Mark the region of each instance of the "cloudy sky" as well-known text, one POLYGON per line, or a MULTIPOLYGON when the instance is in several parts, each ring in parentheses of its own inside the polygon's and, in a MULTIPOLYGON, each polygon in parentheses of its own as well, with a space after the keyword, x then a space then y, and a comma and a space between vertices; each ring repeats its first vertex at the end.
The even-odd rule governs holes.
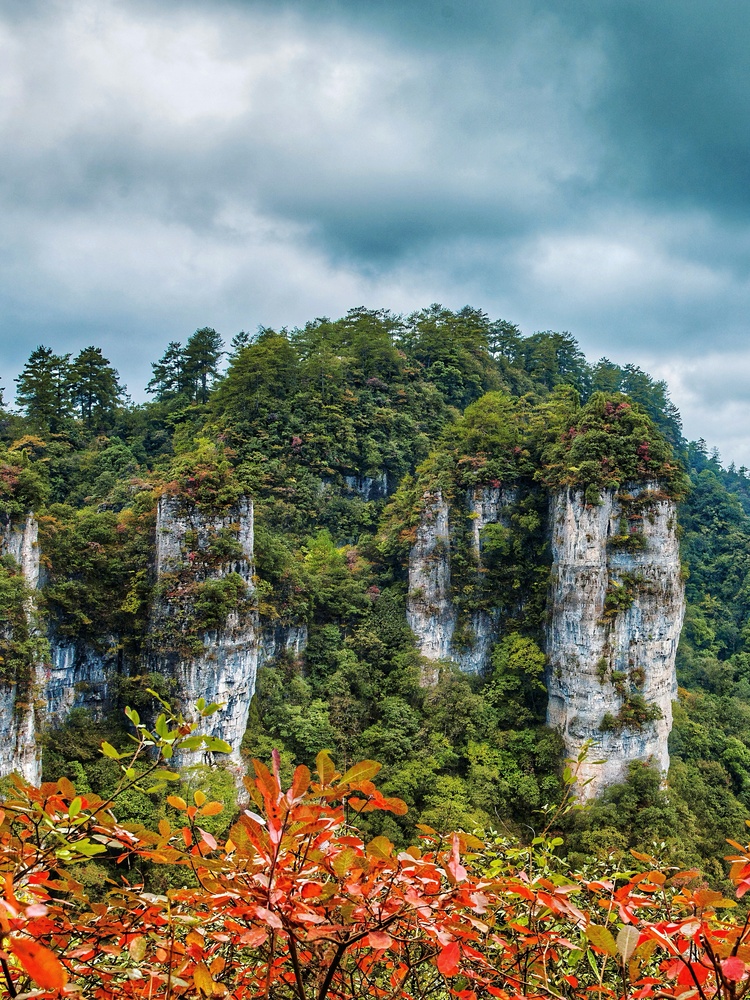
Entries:
POLYGON ((728 461, 750 462, 750 4, 727 0, 205 0, 0 0, 0 375, 8 389, 33 346, 42 343, 62 353, 100 344, 139 400, 153 362, 170 339, 183 340, 199 326, 212 325, 228 340, 240 329, 298 324, 318 315, 338 316, 356 304, 405 311, 438 301, 455 309, 467 303, 519 324, 526 334, 549 328, 573 332, 590 358, 633 363, 668 381, 690 437, 705 437, 728 461))

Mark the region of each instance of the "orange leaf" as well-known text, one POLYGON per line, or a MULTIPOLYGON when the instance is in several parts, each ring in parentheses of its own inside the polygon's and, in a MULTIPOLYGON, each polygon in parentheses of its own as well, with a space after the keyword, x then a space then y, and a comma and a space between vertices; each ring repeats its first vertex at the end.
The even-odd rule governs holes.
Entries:
POLYGON ((458 973, 461 954, 459 943, 454 941, 442 949, 437 958, 437 966, 439 971, 445 976, 452 976, 458 973))
POLYGON ((309 787, 311 777, 309 769, 303 765, 298 765, 294 772, 291 789, 292 797, 296 799, 302 797, 309 787))
POLYGON ((10 942, 10 948, 25 970, 39 987, 46 989, 61 990, 67 982, 67 973, 55 955, 49 949, 35 941, 17 938, 12 938, 10 942))
POLYGON ((202 816, 214 816, 219 814, 223 811, 224 807, 222 803, 217 801, 212 801, 203 806, 200 811, 202 816))

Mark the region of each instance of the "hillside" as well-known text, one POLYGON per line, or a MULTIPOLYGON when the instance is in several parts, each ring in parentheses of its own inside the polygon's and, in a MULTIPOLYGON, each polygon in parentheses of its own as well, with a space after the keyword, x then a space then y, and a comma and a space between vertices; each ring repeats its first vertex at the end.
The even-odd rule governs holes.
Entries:
MULTIPOLYGON (((572 699, 571 689, 551 691, 571 662, 567 653, 550 675, 550 629, 579 612, 550 600, 550 570, 564 577, 564 548, 552 530, 557 517, 603 517, 603 613, 588 615, 602 649, 579 675, 579 696, 597 691, 613 709, 593 715, 588 734, 620 754, 624 733, 645 744, 671 713, 668 651, 658 685, 647 679, 655 659, 621 661, 630 640, 648 650, 661 612, 664 649, 677 643, 683 575, 687 612, 676 661, 681 690, 672 728, 669 792, 661 791, 658 772, 635 762, 626 783, 612 785, 591 808, 570 820, 569 845, 581 855, 664 842, 668 856, 687 862, 717 857, 725 836, 738 836, 750 809, 750 488, 744 470, 724 470, 701 444, 687 444, 665 386, 636 367, 587 362, 572 336, 549 332, 524 337, 516 327, 468 308, 456 313, 434 306, 407 318, 359 309, 336 321, 317 320, 298 330, 237 335, 221 374, 221 343, 213 330, 201 330, 154 362, 150 403, 127 405, 117 374, 95 347, 71 361, 39 347, 18 378, 19 413, 3 412, 0 499, 5 528, 0 590, 5 620, 0 694, 29 769, 35 768, 38 739, 45 779, 67 774, 105 793, 113 775, 96 751, 101 740, 123 741, 122 708, 126 703, 148 712, 153 688, 165 697, 215 696, 228 707, 212 724, 234 747, 233 765, 279 748, 285 770, 327 748, 340 763, 367 757, 384 762, 384 790, 407 800, 407 816, 380 818, 377 830, 400 842, 422 821, 439 828, 520 828, 538 823, 538 809, 560 797, 564 736, 546 725, 549 694, 572 699), (676 503, 684 568, 643 555, 677 534, 676 503), (445 534, 431 536, 424 526, 444 518, 445 534)), ((231 797, 232 776, 211 770, 209 779, 231 797)), ((134 814, 149 814, 155 803, 133 793, 134 814)), ((13 765, 10 741, 3 741, 5 771, 13 765)))

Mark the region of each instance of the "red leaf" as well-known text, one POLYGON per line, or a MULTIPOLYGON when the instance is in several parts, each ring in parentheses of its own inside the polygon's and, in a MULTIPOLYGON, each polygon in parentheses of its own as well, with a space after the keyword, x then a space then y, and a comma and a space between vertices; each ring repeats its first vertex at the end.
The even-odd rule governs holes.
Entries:
POLYGON ((721 965, 723 975, 727 980, 734 981, 738 981, 742 980, 745 974, 746 967, 744 962, 736 956, 732 956, 723 961, 721 965))
POLYGON ((455 941, 443 948, 437 958, 437 966, 439 971, 445 976, 452 976, 457 974, 461 955, 459 942, 455 941))
POLYGON ((67 982, 67 974, 57 958, 49 949, 35 941, 24 939, 11 939, 10 948, 25 970, 39 987, 46 989, 61 990, 67 982))

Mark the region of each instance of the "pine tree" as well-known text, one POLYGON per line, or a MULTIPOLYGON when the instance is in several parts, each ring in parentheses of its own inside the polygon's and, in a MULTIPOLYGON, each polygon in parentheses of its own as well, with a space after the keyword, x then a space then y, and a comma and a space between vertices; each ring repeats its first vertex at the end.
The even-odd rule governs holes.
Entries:
POLYGON ((164 354, 160 360, 152 365, 153 376, 146 387, 146 392, 155 395, 158 401, 163 402, 174 398, 184 391, 186 387, 185 356, 181 343, 177 341, 170 341, 164 354))
POLYGON ((202 404, 207 402, 210 390, 218 377, 218 365, 223 353, 223 343, 217 332, 211 328, 201 328, 192 335, 187 342, 184 353, 184 366, 185 382, 192 399, 202 404))
POLYGON ((54 433, 58 432, 62 424, 72 413, 70 378, 71 373, 70 354, 56 356, 51 349, 40 345, 33 351, 16 381, 17 385, 16 401, 26 415, 40 430, 54 433))
POLYGON ((124 391, 124 386, 120 385, 118 373, 103 356, 100 348, 91 346, 82 350, 75 359, 70 370, 71 398, 88 430, 102 431, 107 428, 124 391))

